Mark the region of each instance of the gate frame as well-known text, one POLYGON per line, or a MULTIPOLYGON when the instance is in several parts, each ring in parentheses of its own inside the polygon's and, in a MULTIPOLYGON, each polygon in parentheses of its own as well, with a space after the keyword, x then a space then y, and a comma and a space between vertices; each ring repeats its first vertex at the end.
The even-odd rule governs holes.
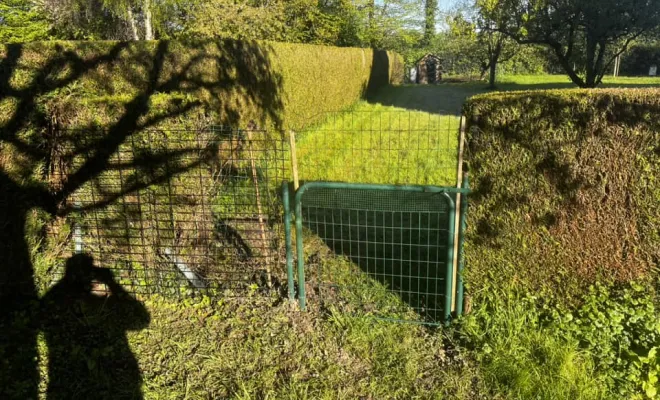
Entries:
MULTIPOLYGON (((455 252, 454 243, 455 239, 457 211, 460 212, 459 220, 463 223, 467 202, 458 211, 455 202, 449 194, 461 194, 465 197, 471 192, 468 188, 410 185, 392 185, 330 182, 317 182, 306 182, 295 191, 294 200, 294 212, 295 218, 298 283, 298 294, 299 306, 302 311, 306 311, 306 300, 303 232, 302 201, 303 195, 307 190, 316 188, 335 189, 402 191, 421 193, 434 193, 441 194, 449 208, 449 214, 448 245, 446 259, 445 306, 443 310, 445 326, 450 323, 452 314, 452 303, 456 297, 462 298, 462 256, 459 262, 459 277, 456 283, 454 277, 454 258, 455 252), (460 293, 458 297, 454 289, 460 287, 460 293)), ((288 291, 290 300, 294 301, 295 291, 293 261, 293 253, 291 235, 291 210, 289 202, 289 185, 285 182, 282 187, 282 196, 285 214, 284 218, 286 242, 286 261, 288 277, 288 291)), ((462 314, 462 304, 457 304, 457 315, 462 314)), ((459 229, 462 233, 463 227, 461 223, 459 229)), ((459 237, 459 244, 463 241, 459 237)))

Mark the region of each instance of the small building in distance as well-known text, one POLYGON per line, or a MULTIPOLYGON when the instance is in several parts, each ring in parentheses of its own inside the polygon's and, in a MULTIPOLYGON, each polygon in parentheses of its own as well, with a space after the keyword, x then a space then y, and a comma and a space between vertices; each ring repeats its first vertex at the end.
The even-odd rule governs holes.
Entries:
POLYGON ((410 79, 415 83, 422 84, 434 84, 440 82, 442 79, 442 72, 441 59, 433 54, 428 53, 418 60, 415 64, 416 76, 414 80, 410 79))

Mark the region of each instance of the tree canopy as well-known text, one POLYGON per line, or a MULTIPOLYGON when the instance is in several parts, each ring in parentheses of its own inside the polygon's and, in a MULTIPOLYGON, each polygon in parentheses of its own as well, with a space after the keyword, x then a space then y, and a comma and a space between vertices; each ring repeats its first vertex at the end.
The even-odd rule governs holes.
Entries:
POLYGON ((142 40, 190 37, 225 37, 241 39, 253 39, 346 46, 367 46, 392 49, 418 46, 425 24, 434 27, 435 12, 424 20, 424 10, 429 7, 421 0, 168 0, 5 0, 0 7, 0 37, 6 42, 42 40, 50 37, 58 39, 87 39, 142 40))
POLYGON ((545 46, 551 49, 558 62, 574 83, 581 87, 594 87, 600 84, 603 77, 615 59, 627 49, 630 43, 644 34, 658 28, 660 13, 660 0, 487 0, 493 3, 491 18, 504 17, 501 25, 494 28, 522 44, 536 44, 545 46))
POLYGON ((3 0, 0 4, 0 43, 24 42, 48 39, 51 26, 46 17, 45 10, 39 4, 32 0, 3 0))

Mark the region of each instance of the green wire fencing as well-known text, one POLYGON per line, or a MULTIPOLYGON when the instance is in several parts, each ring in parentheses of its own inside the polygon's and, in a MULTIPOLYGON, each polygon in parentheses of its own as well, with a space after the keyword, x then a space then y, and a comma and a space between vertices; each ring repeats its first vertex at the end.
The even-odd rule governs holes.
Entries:
POLYGON ((468 191, 458 179, 461 174, 460 118, 417 112, 350 112, 330 114, 322 125, 296 133, 295 150, 298 163, 293 167, 301 181, 299 189, 293 192, 287 184, 282 187, 289 281, 289 295, 292 299, 297 292, 301 309, 309 305, 340 309, 358 314, 399 321, 411 321, 436 325, 449 322, 453 313, 462 313, 462 273, 461 244, 468 191), (293 243, 294 234, 297 260, 294 264, 293 243))
POLYGON ((325 114, 322 119, 323 123, 301 130, 295 130, 298 175, 301 181, 325 181, 401 185, 437 185, 456 186, 460 115, 442 115, 413 111, 351 111, 325 114))
MULTIPOLYGON (((101 171, 73 194, 63 206, 73 209, 69 222, 73 230, 52 274, 53 283, 63 276, 65 260, 75 253, 88 253, 98 265, 110 269, 127 291, 142 294, 156 293, 177 295, 202 293, 227 297, 248 297, 257 292, 267 295, 277 295, 284 279, 281 231, 283 214, 277 191, 278 183, 285 179, 286 143, 262 128, 239 129, 225 126, 136 131, 109 156, 101 171)), ((65 183, 74 171, 86 171, 95 154, 84 149, 97 147, 109 135, 106 130, 63 131, 58 156, 62 167, 53 178, 65 183)))

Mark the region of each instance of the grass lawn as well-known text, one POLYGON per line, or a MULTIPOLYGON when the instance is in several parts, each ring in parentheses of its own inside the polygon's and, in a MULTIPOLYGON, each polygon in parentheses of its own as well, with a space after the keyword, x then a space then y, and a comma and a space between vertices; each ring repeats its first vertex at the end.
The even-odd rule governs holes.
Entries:
POLYGON ((300 179, 362 183, 394 184, 455 185, 456 175, 459 116, 452 114, 440 115, 422 111, 412 111, 402 108, 362 102, 346 112, 329 114, 325 122, 312 127, 297 134, 297 151, 300 179))
MULTIPOLYGON (((566 75, 515 75, 513 76, 502 76, 498 78, 498 90, 520 90, 543 89, 572 88, 576 87, 566 75)), ((660 86, 660 77, 626 77, 620 76, 615 78, 611 76, 605 76, 601 88, 635 88, 660 86)))
MULTIPOLYGON (((437 85, 405 85, 387 88, 380 92, 371 102, 375 103, 410 110, 416 110, 443 115, 459 115, 463 104, 466 98, 479 94, 491 92, 486 83, 480 82, 471 82, 467 83, 444 83, 437 85)), ((497 91, 562 89, 577 88, 566 75, 514 75, 516 76, 498 76, 497 91)), ((660 87, 660 77, 605 77, 602 88, 631 88, 660 87)))

